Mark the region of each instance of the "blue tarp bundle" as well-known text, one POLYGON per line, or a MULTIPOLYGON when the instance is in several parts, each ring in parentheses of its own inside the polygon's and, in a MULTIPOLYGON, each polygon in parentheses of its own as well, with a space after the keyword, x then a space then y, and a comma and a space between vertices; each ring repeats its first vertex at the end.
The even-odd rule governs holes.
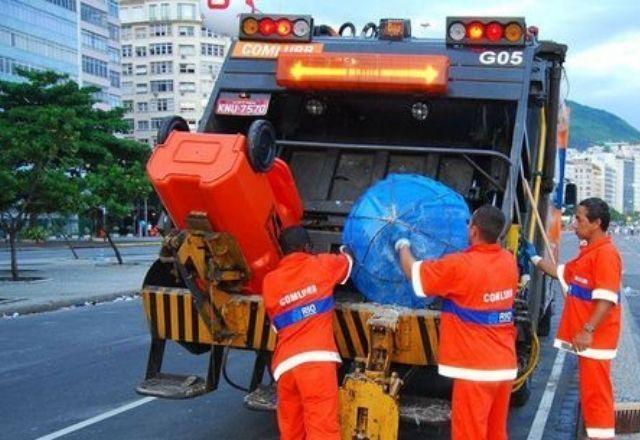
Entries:
POLYGON ((343 233, 343 241, 352 251, 356 261, 352 274, 352 278, 360 292, 371 301, 384 304, 394 304, 416 308, 425 306, 429 301, 416 297, 410 284, 402 272, 393 245, 398 238, 407 237, 411 242, 411 249, 418 259, 433 259, 449 253, 463 249, 468 246, 467 227, 470 216, 468 207, 463 198, 453 190, 434 180, 420 175, 402 174, 392 174, 368 189, 355 204, 346 221, 343 233))

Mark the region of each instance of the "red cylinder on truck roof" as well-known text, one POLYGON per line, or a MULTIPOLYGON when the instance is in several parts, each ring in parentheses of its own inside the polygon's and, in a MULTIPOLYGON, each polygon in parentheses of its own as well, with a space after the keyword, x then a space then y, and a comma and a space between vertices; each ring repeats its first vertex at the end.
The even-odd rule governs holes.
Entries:
POLYGON ((278 263, 281 256, 278 239, 282 228, 300 223, 302 212, 302 204, 290 171, 286 163, 277 159, 270 173, 259 173, 253 170, 247 156, 246 137, 242 135, 193 133, 172 131, 164 143, 155 148, 147 165, 147 173, 169 215, 178 228, 184 229, 187 216, 194 211, 205 212, 213 230, 232 234, 238 243, 251 271, 251 277, 247 286, 248 293, 261 293, 262 278, 278 263))

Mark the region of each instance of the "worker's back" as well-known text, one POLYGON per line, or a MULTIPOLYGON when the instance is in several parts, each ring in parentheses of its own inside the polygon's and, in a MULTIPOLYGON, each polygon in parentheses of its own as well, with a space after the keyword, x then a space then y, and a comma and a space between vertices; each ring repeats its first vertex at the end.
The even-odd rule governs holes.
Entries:
POLYGON ((304 362, 330 361, 341 362, 334 339, 333 326, 333 290, 336 284, 343 282, 348 275, 349 264, 346 256, 327 254, 313 255, 302 252, 295 252, 284 257, 275 269, 265 277, 263 284, 263 297, 267 313, 272 323, 278 331, 277 340, 272 363, 272 368, 276 379, 286 371, 304 362))
POLYGON ((470 247, 467 251, 450 255, 440 260, 446 264, 446 273, 442 276, 438 263, 426 265, 422 270, 423 288, 426 293, 438 293, 445 297, 441 319, 439 365, 440 374, 472 380, 504 380, 516 378, 516 363, 515 346, 516 330, 513 324, 513 304, 517 288, 518 273, 513 255, 496 244, 482 244, 470 247), (493 378, 497 373, 506 377, 493 378))

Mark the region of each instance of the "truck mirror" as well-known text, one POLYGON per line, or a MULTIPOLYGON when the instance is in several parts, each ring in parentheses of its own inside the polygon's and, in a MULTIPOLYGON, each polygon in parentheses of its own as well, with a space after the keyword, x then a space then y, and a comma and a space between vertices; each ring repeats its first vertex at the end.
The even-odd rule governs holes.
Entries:
POLYGON ((572 183, 567 183, 565 187, 565 191, 564 204, 565 207, 575 206, 577 203, 577 188, 576 184, 572 183))

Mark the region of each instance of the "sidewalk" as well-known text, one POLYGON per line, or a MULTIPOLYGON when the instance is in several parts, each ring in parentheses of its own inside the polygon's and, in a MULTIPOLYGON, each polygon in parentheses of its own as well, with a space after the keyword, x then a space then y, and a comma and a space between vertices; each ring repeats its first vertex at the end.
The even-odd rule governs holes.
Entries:
MULTIPOLYGON (((123 265, 114 264, 113 258, 101 261, 89 259, 61 259, 46 261, 35 261, 21 266, 21 272, 26 276, 39 276, 42 280, 27 282, 0 281, 0 317, 48 311, 70 306, 114 300, 119 297, 135 295, 139 292, 145 275, 155 256, 149 255, 142 258, 126 258, 123 265)), ((0 268, 3 273, 9 268, 3 263, 0 268)))
MULTIPOLYGON (((162 237, 158 236, 154 237, 113 237, 114 243, 119 247, 142 246, 157 246, 162 242, 162 237)), ((37 242, 29 240, 19 241, 17 247, 19 251, 39 250, 47 248, 68 248, 68 243, 61 239, 49 240, 42 242, 37 242)), ((70 241, 71 245, 75 248, 111 247, 106 239, 96 238, 79 240, 75 239, 70 241)), ((10 247, 8 241, 4 240, 0 240, 0 252, 10 252, 10 247)))

